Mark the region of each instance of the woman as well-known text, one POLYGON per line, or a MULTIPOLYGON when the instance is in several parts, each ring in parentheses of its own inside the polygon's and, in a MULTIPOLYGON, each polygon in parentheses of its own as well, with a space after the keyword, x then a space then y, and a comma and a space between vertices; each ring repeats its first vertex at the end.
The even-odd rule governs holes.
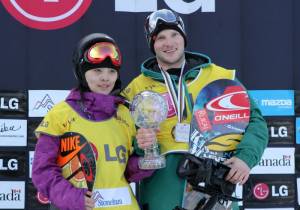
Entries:
MULTIPOLYGON (((38 138, 33 165, 32 180, 37 190, 47 197, 56 208, 63 210, 101 209, 120 210, 139 210, 138 204, 124 175, 129 156, 132 152, 132 138, 135 134, 135 128, 127 108, 123 105, 124 100, 117 95, 120 91, 121 84, 119 72, 121 65, 121 54, 114 40, 105 34, 95 33, 85 36, 79 43, 74 52, 73 59, 75 74, 78 81, 78 87, 72 90, 66 99, 52 108, 36 130, 38 138), (75 154, 77 149, 82 147, 81 141, 89 141, 96 158, 96 176, 92 192, 88 190, 84 180, 83 170, 76 174, 76 169, 80 162, 78 152, 71 161, 66 164, 59 164, 60 158, 65 155, 66 148, 75 154), (62 170, 59 166, 63 166, 62 170)), ((142 178, 141 173, 134 178, 142 178)), ((131 167, 133 170, 137 169, 136 165, 131 167)))

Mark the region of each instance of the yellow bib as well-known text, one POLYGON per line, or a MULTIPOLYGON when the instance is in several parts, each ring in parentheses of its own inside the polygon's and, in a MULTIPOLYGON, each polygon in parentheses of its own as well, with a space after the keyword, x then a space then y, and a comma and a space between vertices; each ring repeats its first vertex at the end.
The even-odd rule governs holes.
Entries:
MULTIPOLYGON (((65 133, 70 132, 75 132, 81 134, 96 149, 97 162, 96 163, 96 178, 93 190, 93 197, 96 201, 96 209, 123 210, 138 210, 139 208, 136 200, 129 185, 124 177, 124 173, 129 156, 132 152, 132 138, 135 134, 135 128, 128 111, 123 105, 119 105, 117 114, 116 116, 101 122, 96 122, 85 119, 78 115, 66 102, 62 102, 51 109, 40 125, 36 130, 37 133, 45 133, 54 136, 61 136, 65 133)), ((73 164, 67 164, 63 169, 64 178, 70 174, 71 166, 73 164)), ((75 183, 74 178, 80 179, 80 176, 76 176, 72 178, 71 183, 75 183)), ((85 185, 77 187, 86 187, 85 185)))
MULTIPOLYGON (((163 83, 152 79, 141 74, 130 83, 127 87, 122 93, 128 100, 132 100, 135 95, 142 91, 147 90, 151 90, 159 93, 164 96, 168 103, 169 109, 168 113, 168 117, 165 121, 160 124, 160 131, 157 136, 158 141, 160 145, 161 153, 164 154, 172 152, 184 152, 188 150, 188 143, 176 142, 174 139, 174 129, 178 121, 172 104, 169 99, 170 99, 167 89, 166 85, 163 83)), ((234 79, 235 75, 235 70, 228 70, 218 66, 211 64, 201 70, 195 79, 190 81, 186 81, 187 83, 188 92, 191 96, 192 100, 195 101, 198 94, 206 85, 215 80, 222 79, 234 79)), ((187 100, 186 102, 187 114, 187 118, 182 123, 190 123, 192 116, 192 112, 187 105, 187 100)))

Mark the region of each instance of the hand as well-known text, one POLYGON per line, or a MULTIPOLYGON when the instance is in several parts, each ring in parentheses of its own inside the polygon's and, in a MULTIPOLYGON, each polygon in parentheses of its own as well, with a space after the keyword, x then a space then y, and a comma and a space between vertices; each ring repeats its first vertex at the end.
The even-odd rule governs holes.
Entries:
POLYGON ((140 128, 137 132, 137 133, 136 137, 138 145, 139 148, 144 149, 148 148, 156 142, 156 133, 160 130, 156 129, 152 129, 150 128, 148 129, 144 128, 140 128))
POLYGON ((90 196, 92 196, 92 192, 88 191, 87 190, 85 197, 85 210, 92 210, 95 206, 95 200, 90 196))
POLYGON ((238 184, 242 185, 247 181, 249 177, 250 169, 246 163, 240 159, 236 157, 232 157, 224 162, 224 164, 231 168, 228 174, 225 179, 227 180, 225 181, 229 181, 234 184, 240 183, 238 184))

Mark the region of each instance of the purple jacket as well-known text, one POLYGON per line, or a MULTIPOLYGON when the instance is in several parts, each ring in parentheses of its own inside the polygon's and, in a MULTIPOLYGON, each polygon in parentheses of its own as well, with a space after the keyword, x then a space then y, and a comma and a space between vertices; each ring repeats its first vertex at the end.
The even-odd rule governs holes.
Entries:
MULTIPOLYGON (((59 138, 43 134, 41 134, 36 145, 32 171, 32 180, 37 190, 45 196, 57 207, 62 210, 81 210, 85 209, 84 202, 84 196, 87 190, 73 187, 68 181, 64 179, 61 173, 61 168, 56 164, 56 160, 59 148, 59 138)), ((85 118, 96 121, 102 121, 115 115, 118 105, 124 101, 120 98, 115 96, 87 92, 83 94, 84 100, 83 107, 78 104, 81 98, 79 91, 73 89, 66 99, 66 102, 78 113, 85 118)), ((129 182, 136 182, 144 178, 152 175, 153 171, 151 170, 142 170, 138 168, 137 162, 138 156, 131 156, 128 161, 125 176, 129 182)))

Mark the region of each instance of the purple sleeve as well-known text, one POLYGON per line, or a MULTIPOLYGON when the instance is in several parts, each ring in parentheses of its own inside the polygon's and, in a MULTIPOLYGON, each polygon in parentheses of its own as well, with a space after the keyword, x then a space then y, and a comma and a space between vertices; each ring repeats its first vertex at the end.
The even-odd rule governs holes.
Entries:
POLYGON ((125 172, 125 178, 126 178, 128 182, 137 182, 152 175, 153 174, 155 170, 143 170, 138 167, 138 162, 139 156, 133 155, 132 154, 129 158, 125 172))
POLYGON ((59 148, 59 139, 56 137, 52 137, 47 135, 41 134, 36 145, 33 163, 32 170, 32 181, 37 190, 45 196, 48 197, 51 202, 61 210, 80 210, 85 209, 84 198, 85 193, 88 189, 81 189, 73 187, 62 175, 61 168, 56 164, 56 160, 59 148))

